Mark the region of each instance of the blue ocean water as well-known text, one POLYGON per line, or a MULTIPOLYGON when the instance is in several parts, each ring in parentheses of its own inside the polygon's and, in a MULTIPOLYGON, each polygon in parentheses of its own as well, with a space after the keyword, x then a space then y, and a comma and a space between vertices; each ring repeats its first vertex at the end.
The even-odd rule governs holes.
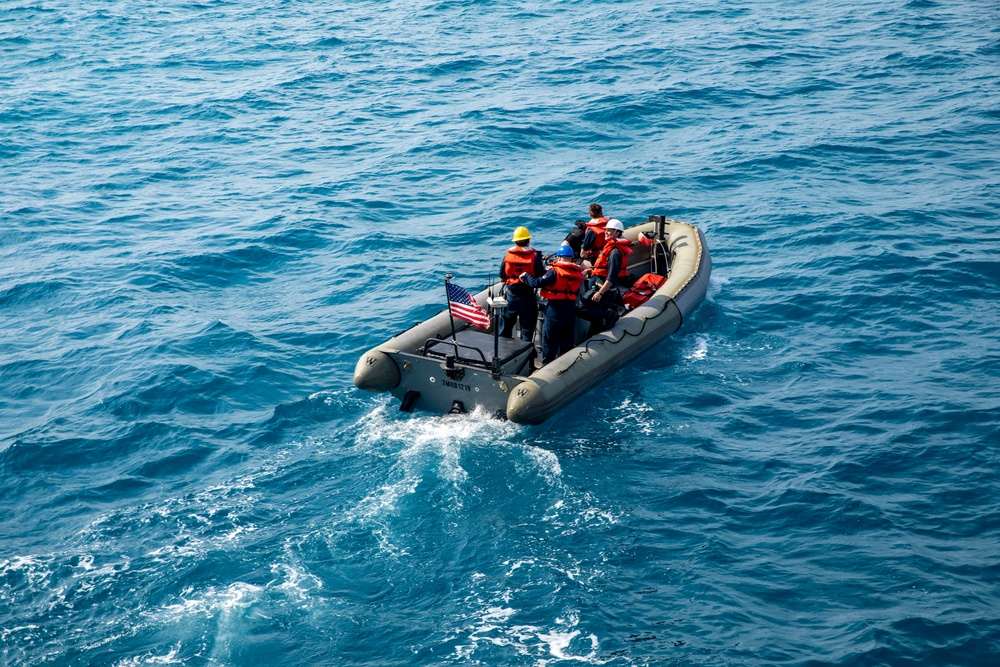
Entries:
POLYGON ((995 665, 1000 655, 1000 234, 1000 4, 981 0, 860 2, 430 1, 318 3, 301 0, 5 0, 0 7, 0 658, 4 665, 852 665, 995 665), (361 352, 443 307, 443 272, 476 289, 496 267, 515 225, 528 225, 539 248, 552 250, 592 200, 629 224, 657 212, 703 228, 716 265, 708 298, 674 337, 540 428, 481 419, 400 414, 395 401, 355 390, 351 373, 361 352))

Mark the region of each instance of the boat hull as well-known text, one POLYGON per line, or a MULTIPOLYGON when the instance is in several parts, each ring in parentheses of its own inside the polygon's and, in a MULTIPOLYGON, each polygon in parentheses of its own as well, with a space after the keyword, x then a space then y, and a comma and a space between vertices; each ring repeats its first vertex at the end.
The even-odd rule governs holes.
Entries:
MULTIPOLYGON (((447 347, 454 327, 466 327, 459 319, 452 322, 447 310, 366 352, 359 360, 353 377, 357 387, 368 391, 389 392, 401 400, 403 410, 419 409, 439 413, 479 409, 484 413, 523 424, 539 425, 637 358, 650 351, 675 332, 706 295, 712 264, 702 231, 689 224, 672 220, 663 222, 663 242, 651 248, 635 244, 629 270, 639 276, 669 257, 669 277, 647 302, 622 316, 612 328, 585 340, 576 347, 530 375, 530 349, 505 341, 504 363, 497 365, 469 361, 468 350, 485 348, 482 337, 492 335, 464 329, 455 340, 455 353, 450 360, 440 348, 447 347)), ((652 221, 626 229, 626 237, 635 241, 640 233, 654 231, 658 224, 652 221)), ((474 296, 485 308, 490 289, 474 296)))

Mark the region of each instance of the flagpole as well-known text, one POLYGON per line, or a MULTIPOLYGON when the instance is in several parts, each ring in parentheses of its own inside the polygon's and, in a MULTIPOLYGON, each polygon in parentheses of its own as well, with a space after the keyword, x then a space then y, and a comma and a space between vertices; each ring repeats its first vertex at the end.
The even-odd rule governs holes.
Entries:
MULTIPOLYGON (((499 343, 500 317, 500 309, 492 305, 493 315, 494 337, 494 349, 493 364, 495 372, 499 373, 500 368, 499 361, 499 343)), ((492 287, 492 277, 487 277, 491 282, 492 287)))
POLYGON ((452 277, 452 272, 447 272, 445 277, 446 295, 447 305, 448 303, 449 319, 451 325, 453 341, 457 344, 457 338, 453 314, 451 307, 451 297, 448 288, 449 282, 452 277))

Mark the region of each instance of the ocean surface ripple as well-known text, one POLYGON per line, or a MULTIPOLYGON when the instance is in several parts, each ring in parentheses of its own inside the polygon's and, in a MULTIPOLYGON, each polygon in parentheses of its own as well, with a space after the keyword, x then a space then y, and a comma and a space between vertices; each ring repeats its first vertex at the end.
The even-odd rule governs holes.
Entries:
POLYGON ((996 665, 1000 647, 1000 5, 982 0, 861 2, 441 1, 319 3, 300 0, 82 0, 77 3, 13 0, 0 3, 0 658, 4 665, 706 665, 996 665), (551 252, 592 200, 629 225, 657 212, 702 227, 716 263, 708 298, 673 337, 542 427, 529 428, 472 416, 402 415, 396 401, 356 391, 351 372, 361 351, 443 308, 443 272, 474 289, 494 272, 514 226, 528 225, 538 248, 551 252))

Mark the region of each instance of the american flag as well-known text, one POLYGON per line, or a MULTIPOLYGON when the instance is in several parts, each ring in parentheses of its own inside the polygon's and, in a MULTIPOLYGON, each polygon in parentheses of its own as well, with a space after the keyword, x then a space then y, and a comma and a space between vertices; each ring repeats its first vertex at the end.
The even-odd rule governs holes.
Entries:
POLYGON ((477 304, 468 291, 461 287, 450 282, 446 283, 451 312, 453 316, 481 328, 488 328, 490 324, 490 319, 487 313, 477 304))

